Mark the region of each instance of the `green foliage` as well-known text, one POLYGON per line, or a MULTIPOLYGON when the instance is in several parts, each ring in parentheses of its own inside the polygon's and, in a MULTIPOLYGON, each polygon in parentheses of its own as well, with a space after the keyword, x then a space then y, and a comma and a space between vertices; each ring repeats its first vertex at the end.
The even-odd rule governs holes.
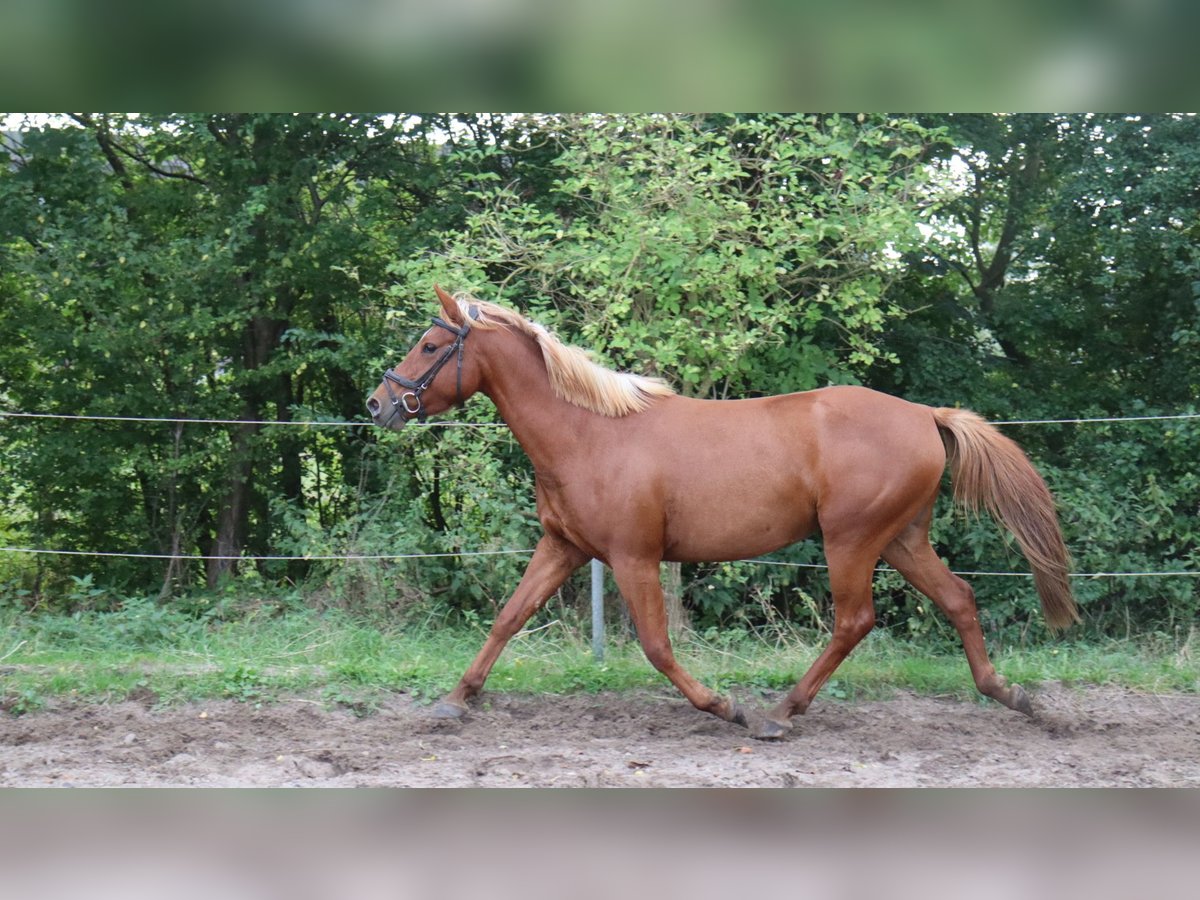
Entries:
MULTIPOLYGON (((868 382, 933 405, 964 405, 996 419, 1136 416, 1193 412, 1200 381, 1200 356, 1189 351, 1198 311, 1194 229, 1199 212, 1191 185, 1200 177, 1199 124, 1193 116, 938 116, 931 122, 947 129, 953 148, 939 165, 941 179, 951 188, 930 216, 932 238, 894 289, 897 301, 915 310, 888 333, 886 344, 902 363, 877 366, 868 382)), ((1196 512, 1200 508, 1194 464, 1198 433, 1193 420, 1137 423, 1042 425, 1005 428, 1025 447, 1057 495, 1067 541, 1079 572, 1198 571, 1196 512)), ((1090 634, 1187 629, 1198 615, 1196 577, 1073 579, 1090 634)), ((938 546, 955 569, 1025 571, 1025 563, 989 521, 965 522, 945 505, 934 527, 938 546)), ((970 578, 981 604, 981 620, 994 639, 1025 641, 1037 635, 1037 602, 1026 579, 970 578)), ((898 597, 903 616, 924 600, 909 594, 898 597)))
MULTIPOLYGON (((858 381, 934 405, 962 405, 999 419, 1192 412, 1200 389, 1199 123, 1196 116, 1048 115, 551 115, 547 116, 81 115, 0 138, 0 409, 51 413, 267 420, 361 420, 361 401, 433 312, 431 281, 512 304, 619 366, 662 375, 692 396, 734 397, 858 381)), ((317 428, 0 419, 0 541, 13 546, 194 555, 284 555, 310 559, 234 564, 92 557, 0 556, 0 607, 32 614, 38 645, 159 652, 249 614, 268 621, 302 608, 350 614, 373 627, 486 624, 520 577, 526 556, 466 554, 530 549, 537 540, 532 470, 506 429, 317 428), (314 556, 431 554, 438 558, 333 562, 314 556)), ((1054 489, 1077 571, 1200 571, 1195 422, 1010 427, 1054 489)), ((701 635, 823 634, 831 618, 819 544, 810 541, 770 556, 788 567, 741 563, 684 566, 684 600, 701 635)), ((1075 579, 1088 636, 1187 635, 1200 613, 1195 577, 1075 579)), ((1031 646, 1045 635, 1029 579, 971 576, 987 633, 999 647, 1031 646)), ((1025 562, 991 521, 966 519, 941 503, 933 534, 953 569, 1023 572, 1025 562)), ((951 647, 958 639, 942 616, 891 572, 876 577, 880 626, 895 638, 951 647)), ((212 676, 214 689, 270 695, 277 675, 244 657, 212 676)), ((378 637, 360 636, 336 678, 351 693, 377 678, 378 637)), ((389 678, 432 693, 440 675, 426 662, 395 662, 389 678)), ((572 582, 554 603, 565 621, 585 605, 572 582)), ((494 423, 495 411, 480 398, 461 417, 494 423)))
POLYGON ((412 280, 438 277, 530 305, 554 324, 626 367, 669 375, 690 396, 723 396, 811 387, 842 379, 881 356, 876 337, 901 310, 886 301, 885 286, 897 274, 896 255, 917 242, 915 199, 925 188, 918 162, 934 138, 914 122, 882 116, 556 116, 530 124, 562 150, 550 167, 556 176, 546 191, 534 194, 523 180, 486 182, 471 195, 477 204, 462 229, 443 235, 445 246, 437 256, 421 255, 394 268, 412 280))
MULTIPOLYGON (((76 127, 25 131, 14 148, 16 163, 0 180, 0 268, 11 273, 0 329, 0 394, 11 407, 47 412, 287 421, 304 414, 327 418, 353 418, 361 407, 362 373, 379 349, 373 332, 382 316, 363 316, 360 279, 380 280, 386 258, 377 243, 403 243, 418 213, 433 202, 398 192, 385 175, 415 192, 437 191, 426 172, 429 146, 419 128, 352 116, 80 117, 76 127)), ((81 549, 212 552, 268 551, 276 535, 270 506, 277 498, 330 519, 344 514, 345 494, 328 494, 324 484, 370 484, 370 473, 359 472, 363 434, 343 429, 308 443, 290 428, 90 424, 35 421, 5 439, 5 471, 24 510, 29 541, 81 549)), ((85 563, 69 564, 125 585, 145 584, 158 564, 141 561, 85 563)), ((205 579, 212 585, 232 567, 217 560, 206 566, 205 579)), ((167 580, 194 581, 197 572, 168 570, 167 580)), ((40 567, 33 578, 53 580, 58 573, 40 567)))

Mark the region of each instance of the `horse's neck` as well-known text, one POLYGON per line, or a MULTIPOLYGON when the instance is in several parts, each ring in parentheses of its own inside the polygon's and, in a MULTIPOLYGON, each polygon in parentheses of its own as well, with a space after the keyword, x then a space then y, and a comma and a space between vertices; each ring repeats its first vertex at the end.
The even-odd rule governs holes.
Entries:
POLYGON ((501 416, 538 471, 548 472, 563 462, 579 439, 587 424, 596 415, 558 397, 551 386, 540 351, 532 342, 522 336, 509 333, 495 333, 498 339, 492 352, 481 389, 495 404, 501 416))

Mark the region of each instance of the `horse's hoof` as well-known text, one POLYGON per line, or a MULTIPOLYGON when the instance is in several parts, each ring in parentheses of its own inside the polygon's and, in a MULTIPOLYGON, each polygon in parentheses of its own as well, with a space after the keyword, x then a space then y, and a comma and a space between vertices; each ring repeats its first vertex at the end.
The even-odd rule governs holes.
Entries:
POLYGON ((1032 705, 1028 695, 1024 689, 1018 684, 1013 683, 1010 687, 1010 708, 1033 718, 1034 714, 1032 705))
POLYGON ((430 714, 433 718, 442 719, 461 719, 466 716, 468 709, 465 705, 456 703, 443 699, 436 704, 432 709, 430 714))
POLYGON ((749 721, 745 710, 737 702, 731 702, 730 707, 730 714, 728 719, 731 723, 749 728, 749 721))
POLYGON ((750 728, 752 737, 761 740, 778 740, 785 736, 792 728, 791 722, 780 722, 765 716, 759 716, 750 728))

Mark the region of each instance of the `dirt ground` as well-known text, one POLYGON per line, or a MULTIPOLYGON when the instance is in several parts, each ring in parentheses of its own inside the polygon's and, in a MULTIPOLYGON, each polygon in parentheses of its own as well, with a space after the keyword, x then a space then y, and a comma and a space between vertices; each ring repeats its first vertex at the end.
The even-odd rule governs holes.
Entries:
POLYGON ((150 695, 117 703, 56 707, 17 717, 0 714, 0 786, 166 786, 609 787, 1021 787, 1200 786, 1200 695, 1142 695, 1115 688, 1044 685, 1031 692, 1039 714, 1032 720, 994 704, 900 694, 889 700, 846 702, 819 699, 782 742, 756 742, 742 729, 703 715, 669 692, 559 696, 489 694, 464 722, 433 720, 426 707, 398 694, 365 719, 307 698, 284 699, 260 707, 226 700, 161 708, 150 695))

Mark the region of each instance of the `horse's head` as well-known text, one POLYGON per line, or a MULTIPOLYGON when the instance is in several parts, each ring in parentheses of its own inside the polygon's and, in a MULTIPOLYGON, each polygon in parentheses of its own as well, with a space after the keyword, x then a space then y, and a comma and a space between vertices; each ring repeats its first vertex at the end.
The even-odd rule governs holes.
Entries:
POLYGON ((475 306, 465 308, 436 284, 435 290, 442 307, 442 317, 434 317, 433 323, 397 366, 386 371, 383 380, 365 403, 374 423, 398 431, 411 419, 423 421, 429 415, 435 415, 463 402, 479 388, 479 365, 465 349, 472 322, 479 315, 475 306))

